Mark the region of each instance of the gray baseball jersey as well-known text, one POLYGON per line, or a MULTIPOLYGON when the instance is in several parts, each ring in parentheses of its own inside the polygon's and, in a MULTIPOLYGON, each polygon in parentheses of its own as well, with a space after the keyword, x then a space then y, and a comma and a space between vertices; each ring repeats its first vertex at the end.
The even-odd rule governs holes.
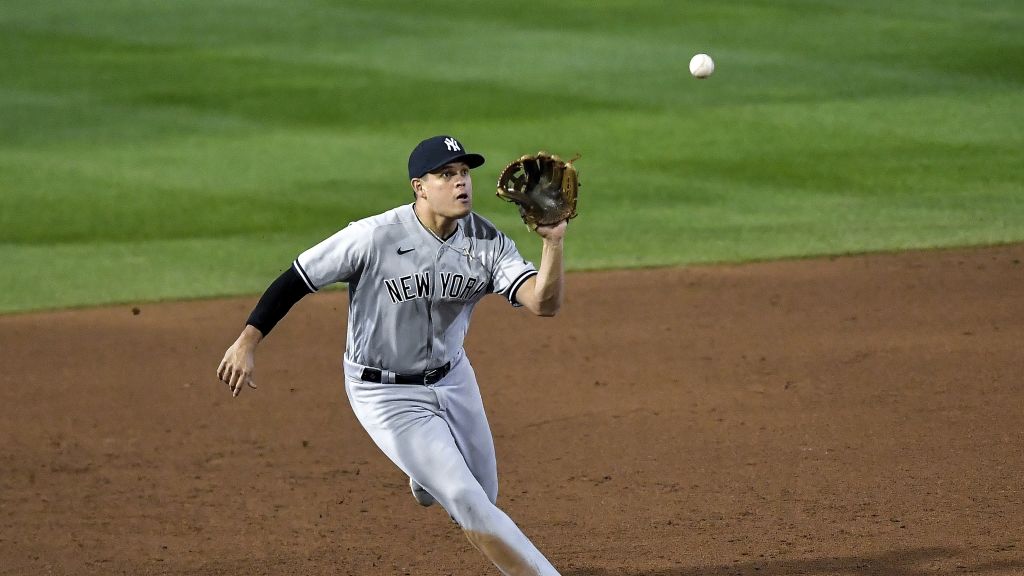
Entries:
POLYGON ((303 253, 294 261, 293 266, 313 292, 334 282, 347 282, 350 296, 346 357, 351 362, 401 373, 420 373, 453 360, 462 349, 473 309, 482 297, 491 292, 503 295, 515 306, 515 292, 526 280, 537 273, 535 266, 521 257, 514 242, 483 217, 473 212, 460 220, 456 230, 449 238, 443 240, 421 224, 410 204, 355 222, 303 253))

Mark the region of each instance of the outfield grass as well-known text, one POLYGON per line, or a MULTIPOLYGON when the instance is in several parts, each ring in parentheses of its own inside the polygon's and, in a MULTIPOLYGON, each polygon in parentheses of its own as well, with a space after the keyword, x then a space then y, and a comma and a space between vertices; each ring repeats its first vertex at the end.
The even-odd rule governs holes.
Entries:
POLYGON ((493 182, 505 160, 542 147, 567 156, 581 152, 582 203, 568 240, 568 266, 574 269, 667 265, 1024 241, 1024 7, 1018 1, 690 2, 576 0, 555 3, 453 2, 294 1, 59 2, 8 0, 0 15, 0 270, 0 312, 158 299, 258 293, 299 252, 354 219, 410 201, 404 162, 419 138, 450 132, 489 158, 475 173, 476 209, 510 232, 530 258, 538 257, 538 242, 520 225, 514 209, 493 197, 493 182), (696 51, 712 54, 719 69, 702 82, 688 76, 687 61, 696 51))

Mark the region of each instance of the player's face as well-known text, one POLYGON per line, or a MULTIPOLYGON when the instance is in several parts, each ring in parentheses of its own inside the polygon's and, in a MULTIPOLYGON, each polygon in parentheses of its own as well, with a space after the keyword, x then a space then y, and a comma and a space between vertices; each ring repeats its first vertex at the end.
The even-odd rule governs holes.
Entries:
POLYGON ((435 171, 427 174, 419 180, 421 184, 417 189, 418 195, 435 215, 445 218, 457 219, 467 215, 472 209, 472 183, 469 166, 462 162, 455 162, 446 165, 435 171))

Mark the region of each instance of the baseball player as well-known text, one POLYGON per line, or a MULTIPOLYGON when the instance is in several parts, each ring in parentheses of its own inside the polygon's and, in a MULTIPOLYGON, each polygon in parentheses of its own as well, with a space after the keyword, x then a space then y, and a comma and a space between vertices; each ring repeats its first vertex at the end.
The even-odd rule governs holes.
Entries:
POLYGON ((439 502, 471 541, 505 575, 557 575, 557 571, 506 514, 496 506, 498 486, 494 446, 475 376, 462 345, 474 307, 487 293, 495 293, 539 316, 552 316, 560 309, 563 292, 563 240, 567 222, 536 228, 543 244, 539 269, 522 258, 513 241, 472 210, 473 191, 470 170, 485 163, 482 155, 466 152, 461 142, 450 136, 436 136, 419 142, 408 159, 408 173, 415 201, 353 223, 299 255, 292 265, 264 292, 237 340, 227 350, 216 372, 235 397, 247 386, 254 388, 254 353, 257 345, 300 298, 335 282, 347 282, 350 300, 344 367, 346 392, 356 417, 380 449, 409 477, 413 496, 423 507, 439 502))

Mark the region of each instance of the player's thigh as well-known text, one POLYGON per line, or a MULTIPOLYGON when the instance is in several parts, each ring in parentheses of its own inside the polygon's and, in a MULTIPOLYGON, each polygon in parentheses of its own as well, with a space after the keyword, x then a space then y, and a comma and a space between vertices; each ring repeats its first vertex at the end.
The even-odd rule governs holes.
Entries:
POLYGON ((467 361, 462 361, 449 376, 435 387, 444 408, 444 416, 447 421, 454 439, 474 476, 484 489, 491 501, 496 502, 498 486, 496 458, 493 439, 473 370, 467 361))
POLYGON ((487 493, 469 467, 467 460, 462 453, 449 424, 441 415, 436 403, 436 393, 428 388, 403 385, 383 385, 350 380, 345 383, 356 416, 378 447, 405 473, 445 505, 445 501, 477 492, 487 498, 487 493))

